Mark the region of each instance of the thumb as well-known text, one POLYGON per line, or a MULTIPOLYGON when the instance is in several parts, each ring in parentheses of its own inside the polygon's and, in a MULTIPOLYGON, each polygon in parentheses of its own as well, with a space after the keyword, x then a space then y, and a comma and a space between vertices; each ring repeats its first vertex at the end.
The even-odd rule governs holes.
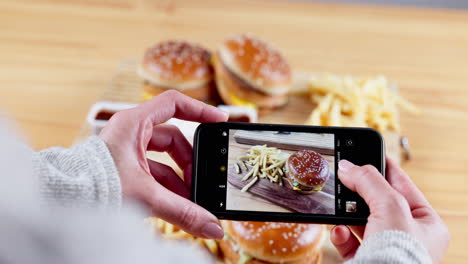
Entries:
POLYGON ((217 218, 209 212, 203 208, 187 199, 180 196, 170 191, 162 186, 158 183, 154 182, 152 190, 146 199, 156 217, 158 217, 179 227, 185 231, 199 237, 220 239, 224 236, 224 232, 217 218))
POLYGON ((358 193, 365 201, 372 210, 372 204, 382 202, 387 202, 393 199, 388 198, 394 198, 396 194, 395 190, 392 188, 379 171, 374 167, 370 165, 361 166, 357 166, 346 160, 340 160, 338 167, 339 167, 338 174, 340 181, 348 188, 353 191, 358 193))

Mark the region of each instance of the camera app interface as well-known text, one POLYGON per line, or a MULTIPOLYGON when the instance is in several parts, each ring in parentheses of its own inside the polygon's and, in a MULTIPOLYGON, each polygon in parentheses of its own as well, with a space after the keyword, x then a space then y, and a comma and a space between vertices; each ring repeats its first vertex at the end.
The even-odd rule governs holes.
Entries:
MULTIPOLYGON (((229 140, 227 152, 228 160, 226 171, 226 194, 225 209, 237 211, 256 211, 286 213, 295 213, 333 215, 337 213, 337 193, 335 162, 335 134, 274 131, 234 130, 230 129, 228 134, 229 140)), ((358 209, 355 201, 346 201, 346 208, 342 208, 351 213, 358 209)))

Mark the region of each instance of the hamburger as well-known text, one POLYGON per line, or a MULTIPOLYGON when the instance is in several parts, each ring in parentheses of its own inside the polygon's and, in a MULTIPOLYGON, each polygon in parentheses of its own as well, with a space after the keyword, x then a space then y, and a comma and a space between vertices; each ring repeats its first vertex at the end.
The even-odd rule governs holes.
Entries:
POLYGON ((268 264, 272 263, 295 264, 312 264, 319 263, 321 258, 321 247, 326 235, 324 226, 320 225, 289 223, 267 222, 222 221, 223 226, 226 233, 225 237, 219 244, 224 256, 225 262, 233 264, 268 264))
POLYGON ((143 96, 146 101, 169 89, 173 89, 201 101, 210 102, 216 101, 217 95, 216 89, 213 80, 213 70, 209 60, 211 56, 209 51, 195 44, 182 41, 171 41, 173 40, 159 43, 147 49, 142 60, 137 69, 138 75, 142 77, 144 81, 143 86, 143 96))
POLYGON ((288 158, 285 165, 286 179, 293 190, 307 194, 312 193, 316 191, 320 191, 330 176, 330 169, 327 161, 319 154, 311 150, 302 150, 294 153, 288 158))
POLYGON ((280 52, 264 42, 250 35, 238 35, 228 39, 224 42, 213 56, 213 62, 215 73, 216 84, 220 97, 226 104, 235 105, 249 106, 262 109, 269 109, 284 106, 287 102, 287 94, 292 83, 291 70, 285 59, 280 52))

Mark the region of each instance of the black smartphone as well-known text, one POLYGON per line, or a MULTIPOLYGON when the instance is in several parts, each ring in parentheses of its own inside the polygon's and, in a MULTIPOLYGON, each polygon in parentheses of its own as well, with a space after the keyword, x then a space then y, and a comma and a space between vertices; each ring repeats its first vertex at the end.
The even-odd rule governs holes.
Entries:
POLYGON ((213 123, 199 125, 194 136, 194 158, 191 199, 221 219, 239 220, 297 222, 360 225, 365 224, 369 215, 369 207, 357 193, 351 191, 342 184, 337 176, 339 160, 346 159, 357 165, 373 165, 385 176, 385 153, 384 140, 377 130, 366 128, 325 127, 270 124, 235 123, 213 123))

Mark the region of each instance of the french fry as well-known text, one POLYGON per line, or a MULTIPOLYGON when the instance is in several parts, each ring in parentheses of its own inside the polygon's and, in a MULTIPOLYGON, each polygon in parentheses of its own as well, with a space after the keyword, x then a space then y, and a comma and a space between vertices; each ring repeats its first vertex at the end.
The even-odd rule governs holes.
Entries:
POLYGON ((245 181, 249 179, 249 177, 255 174, 255 170, 258 169, 259 164, 256 164, 242 179, 242 181, 245 181))
POLYGON ((329 125, 332 126, 341 126, 341 118, 340 120, 341 113, 341 109, 340 104, 338 100, 335 100, 332 105, 330 112, 329 125))
POLYGON ((271 170, 271 169, 279 167, 283 165, 286 161, 287 160, 282 160, 280 161, 275 163, 271 165, 265 169, 263 170, 271 170))
POLYGON ((400 96, 397 96, 396 102, 398 106, 402 107, 405 110, 413 114, 420 114, 421 112, 419 108, 418 108, 407 100, 400 96))
POLYGON ((250 166, 251 166, 249 171, 243 176, 242 181, 246 181, 250 179, 250 182, 245 186, 244 186, 243 190, 247 191, 250 186, 260 179, 268 179, 270 183, 279 184, 279 175, 283 175, 282 169, 285 163, 287 158, 282 155, 280 150, 274 147, 268 147, 265 145, 255 145, 246 151, 247 155, 240 157, 244 157, 248 156, 248 161, 245 162, 250 166))
POLYGON ((258 181, 258 177, 254 177, 250 182, 241 189, 241 192, 245 192, 258 181))
POLYGON ((211 239, 199 239, 203 241, 205 246, 214 254, 218 254, 218 246, 215 240, 211 239))
POLYGON ((181 230, 179 230, 177 231, 165 232, 163 235, 163 237, 170 239, 186 239, 190 236, 187 233, 181 230))
POLYGON ((318 111, 313 111, 310 116, 307 122, 307 124, 311 125, 320 126, 321 124, 320 113, 322 112, 318 111))
POLYGON ((144 223, 148 225, 152 230, 153 232, 160 233, 162 237, 166 239, 177 240, 186 240, 191 241, 196 244, 207 249, 213 255, 219 257, 219 249, 216 241, 211 239, 207 239, 199 238, 187 233, 179 228, 173 225, 158 218, 154 217, 150 217, 145 219, 144 218, 144 223))
POLYGON ((234 163, 234 167, 237 174, 240 174, 241 172, 239 165, 236 163, 234 163))
POLYGON ((280 168, 277 169, 277 170, 282 177, 284 174, 282 169, 280 168))
POLYGON ((241 164, 244 170, 247 171, 248 169, 245 163, 245 161, 241 161, 241 164))
POLYGON ((174 225, 170 223, 166 223, 168 224, 164 225, 164 232, 167 233, 173 233, 175 230, 174 225))
POLYGON ((346 126, 369 127, 375 128, 382 132, 389 130, 400 131, 400 126, 398 122, 398 109, 400 108, 414 114, 419 114, 420 110, 407 100, 395 93, 393 87, 384 76, 377 76, 373 78, 359 78, 351 76, 340 76, 329 74, 315 75, 310 79, 309 86, 309 90, 311 101, 318 105, 311 113, 305 124, 311 125, 326 126, 346 126))

